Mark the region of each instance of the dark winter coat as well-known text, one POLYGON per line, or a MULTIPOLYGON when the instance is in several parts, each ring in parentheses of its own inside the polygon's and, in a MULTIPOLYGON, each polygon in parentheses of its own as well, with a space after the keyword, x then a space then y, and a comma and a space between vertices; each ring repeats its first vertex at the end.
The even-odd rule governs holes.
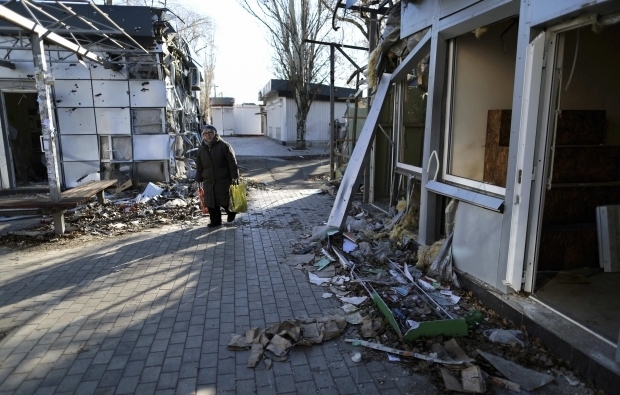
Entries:
POLYGON ((231 146, 216 134, 210 147, 203 141, 198 151, 196 159, 196 181, 203 183, 205 205, 208 207, 227 207, 229 204, 229 188, 233 179, 239 178, 239 173, 236 158, 233 150, 231 146))

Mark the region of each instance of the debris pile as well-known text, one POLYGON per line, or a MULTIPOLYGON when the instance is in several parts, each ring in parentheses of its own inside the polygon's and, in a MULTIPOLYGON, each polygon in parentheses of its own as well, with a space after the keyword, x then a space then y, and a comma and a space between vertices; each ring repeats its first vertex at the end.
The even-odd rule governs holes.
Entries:
MULTIPOLYGON (((196 183, 174 181, 167 183, 150 183, 140 189, 128 189, 105 195, 107 202, 103 205, 93 201, 65 212, 66 231, 61 237, 54 233, 53 218, 44 216, 37 225, 33 227, 0 235, 0 244, 18 246, 30 246, 45 243, 65 243, 73 239, 79 239, 117 236, 141 231, 145 229, 156 228, 169 224, 193 224, 206 216, 201 209, 196 183)), ((248 189, 264 189, 265 185, 250 179, 241 178, 242 182, 246 183, 248 189)))
POLYGON ((589 389, 571 373, 569 364, 547 351, 538 339, 529 337, 524 328, 518 328, 478 302, 471 293, 462 290, 452 267, 452 235, 431 246, 422 246, 417 243, 414 227, 416 212, 406 208, 408 204, 399 204, 399 211, 393 216, 372 213, 354 203, 343 231, 316 226, 312 233, 304 235, 293 248, 293 255, 280 262, 307 273, 310 282, 324 288, 323 298, 336 298, 341 302, 345 320, 350 326, 347 330, 347 342, 362 347, 363 352, 356 353, 351 357, 355 362, 369 357, 407 363, 415 370, 429 371, 438 384, 452 391, 484 393, 488 386, 496 386, 513 391, 532 391, 556 380, 572 387, 578 393, 589 393, 589 389), (395 237, 394 229, 399 229, 395 237))
POLYGON ((270 369, 272 361, 286 361, 289 350, 295 346, 312 346, 339 336, 346 327, 346 323, 343 311, 339 309, 328 316, 291 320, 272 325, 264 330, 253 328, 249 330, 243 335, 233 335, 227 347, 232 350, 250 350, 247 366, 253 368, 264 358, 266 368, 270 369))

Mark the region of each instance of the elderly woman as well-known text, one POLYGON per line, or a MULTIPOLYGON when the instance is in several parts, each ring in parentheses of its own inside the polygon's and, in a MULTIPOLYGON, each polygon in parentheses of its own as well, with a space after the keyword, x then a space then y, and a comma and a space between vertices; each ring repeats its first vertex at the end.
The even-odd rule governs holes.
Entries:
POLYGON ((222 224, 220 207, 224 207, 227 214, 227 221, 230 222, 234 221, 236 213, 228 211, 229 201, 229 187, 234 182, 236 183, 239 176, 239 171, 235 155, 232 147, 219 136, 215 127, 210 125, 204 125, 201 132, 203 141, 198 151, 196 161, 196 182, 203 182, 204 198, 204 204, 209 209, 210 221, 208 227, 216 227, 222 224))

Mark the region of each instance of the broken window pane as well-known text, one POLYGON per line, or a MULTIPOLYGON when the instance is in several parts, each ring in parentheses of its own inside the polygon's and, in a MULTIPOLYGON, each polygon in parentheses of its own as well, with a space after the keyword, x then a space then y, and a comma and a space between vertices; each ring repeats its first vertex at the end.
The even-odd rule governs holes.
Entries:
POLYGON ((104 161, 125 161, 132 160, 132 150, 131 137, 127 136, 126 137, 114 136, 99 136, 100 144, 100 158, 104 161))
POLYGON ((110 149, 110 145, 109 136, 101 136, 99 137, 100 143, 100 158, 103 160, 110 160, 111 156, 110 149))
POLYGON ((399 149, 399 162, 417 167, 422 167, 423 144, 426 115, 426 104, 427 104, 425 92, 417 87, 405 87, 405 92, 407 96, 403 104, 403 126, 401 131, 399 149))
POLYGON ((136 167, 137 179, 138 182, 160 181, 162 182, 167 181, 167 162, 161 161, 149 161, 145 162, 135 162, 136 167))
MULTIPOLYGON (((511 110, 513 96, 516 56, 518 24, 514 18, 487 27, 479 38, 469 32, 454 39, 452 54, 453 62, 451 68, 452 82, 452 93, 447 105, 451 106, 449 128, 446 139, 449 143, 447 153, 446 179, 459 182, 472 187, 481 187, 482 183, 503 187, 505 183, 506 163, 501 160, 508 157, 499 151, 507 151, 508 147, 500 144, 500 131, 491 131, 489 140, 489 127, 502 122, 495 122, 492 115, 500 110, 511 110), (485 169, 501 170, 502 175, 487 173, 485 169)), ((503 189, 492 189, 488 191, 503 193, 503 189)))
POLYGON ((133 132, 136 134, 145 134, 164 133, 163 124, 163 109, 132 109, 133 132))
POLYGON ((101 179, 106 180, 114 179, 118 180, 119 185, 121 185, 127 181, 132 179, 133 174, 132 163, 130 162, 122 163, 107 163, 103 162, 101 166, 101 179))
POLYGON ((131 137, 123 137, 111 136, 112 144, 112 160, 119 161, 124 161, 132 159, 132 150, 131 137))
POLYGON ((157 55, 153 54, 147 55, 127 55, 127 67, 130 79, 160 79, 159 67, 160 66, 157 55))

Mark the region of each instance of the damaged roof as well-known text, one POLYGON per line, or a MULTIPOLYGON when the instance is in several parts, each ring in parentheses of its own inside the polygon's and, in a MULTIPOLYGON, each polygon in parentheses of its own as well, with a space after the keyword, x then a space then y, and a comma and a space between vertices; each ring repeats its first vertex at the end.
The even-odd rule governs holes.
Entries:
MULTIPOLYGON (((55 33, 66 36, 70 32, 79 37, 91 38, 99 37, 103 33, 107 34, 112 38, 119 38, 123 37, 96 9, 87 3, 61 2, 77 14, 92 22, 99 31, 95 29, 86 22, 77 17, 68 17, 68 13, 54 2, 36 2, 34 6, 41 8, 44 12, 33 9, 33 13, 44 26, 55 33), (53 18, 60 20, 70 29, 56 22, 53 18)), ((121 28, 141 45, 146 46, 155 46, 155 36, 153 30, 153 22, 159 19, 160 10, 154 8, 143 6, 98 5, 97 7, 102 11, 121 28)), ((32 16, 24 4, 20 2, 0 0, 0 4, 28 19, 32 19, 32 16)), ((22 29, 0 19, 0 34, 8 35, 13 34, 22 29)))

